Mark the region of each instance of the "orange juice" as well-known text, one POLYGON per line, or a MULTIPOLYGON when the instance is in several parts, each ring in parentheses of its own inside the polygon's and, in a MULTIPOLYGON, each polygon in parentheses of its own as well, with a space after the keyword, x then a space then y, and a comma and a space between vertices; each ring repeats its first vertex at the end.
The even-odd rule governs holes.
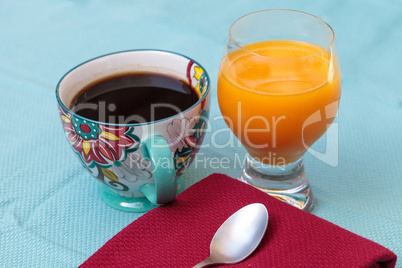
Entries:
POLYGON ((335 56, 330 52, 319 46, 304 42, 296 41, 280 41, 266 41, 250 44, 226 54, 221 63, 218 80, 218 99, 221 112, 226 122, 233 132, 242 143, 252 157, 261 162, 272 165, 284 165, 298 160, 314 142, 324 134, 336 115, 341 92, 339 65, 335 56))

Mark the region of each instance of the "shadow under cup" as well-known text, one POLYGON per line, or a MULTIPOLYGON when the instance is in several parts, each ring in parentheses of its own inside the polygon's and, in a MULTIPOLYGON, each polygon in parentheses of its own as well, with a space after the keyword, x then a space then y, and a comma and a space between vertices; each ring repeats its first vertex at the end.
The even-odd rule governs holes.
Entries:
POLYGON ((210 103, 209 97, 210 81, 208 74, 202 66, 185 56, 172 52, 156 50, 132 50, 105 55, 85 62, 69 71, 59 82, 56 89, 56 96, 59 108, 59 113, 65 135, 73 151, 86 169, 98 180, 102 183, 101 194, 104 201, 116 209, 132 212, 145 212, 159 205, 173 201, 178 193, 184 189, 178 177, 189 165, 193 160, 202 142, 208 122, 209 109, 210 103), (145 72, 160 74, 174 77, 188 84, 198 94, 198 101, 190 107, 172 116, 159 120, 149 122, 130 124, 114 124, 101 122, 82 117, 70 110, 74 98, 87 86, 95 82, 111 76, 128 73, 147 73, 145 72))

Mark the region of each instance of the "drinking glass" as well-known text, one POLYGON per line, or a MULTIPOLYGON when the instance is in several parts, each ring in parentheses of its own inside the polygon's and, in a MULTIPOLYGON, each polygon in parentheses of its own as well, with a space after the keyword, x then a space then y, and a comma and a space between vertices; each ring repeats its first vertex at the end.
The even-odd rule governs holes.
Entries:
POLYGON ((313 194, 306 177, 302 158, 305 153, 328 129, 337 114, 341 92, 340 79, 341 75, 333 30, 327 23, 317 17, 303 12, 288 10, 266 10, 245 15, 234 22, 229 31, 229 36, 221 63, 218 80, 218 99, 221 112, 228 126, 241 142, 248 152, 243 170, 239 179, 283 201, 307 211, 311 210, 313 203, 313 194))

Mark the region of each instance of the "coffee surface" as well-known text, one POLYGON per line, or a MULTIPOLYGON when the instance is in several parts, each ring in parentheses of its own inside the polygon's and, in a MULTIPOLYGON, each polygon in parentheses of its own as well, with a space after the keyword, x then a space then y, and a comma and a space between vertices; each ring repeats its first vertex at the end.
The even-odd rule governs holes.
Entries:
POLYGON ((104 78, 93 83, 82 89, 73 100, 70 109, 77 114, 89 119, 107 123, 129 124, 138 123, 150 122, 166 118, 177 114, 187 109, 197 102, 199 98, 196 92, 185 82, 175 77, 161 74, 151 73, 126 73, 104 78))

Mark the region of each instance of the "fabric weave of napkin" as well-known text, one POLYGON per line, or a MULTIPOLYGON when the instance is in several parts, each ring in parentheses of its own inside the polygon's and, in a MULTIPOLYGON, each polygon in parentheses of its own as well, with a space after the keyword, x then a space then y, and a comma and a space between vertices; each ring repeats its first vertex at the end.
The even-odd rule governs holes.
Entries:
POLYGON ((396 262, 396 255, 385 247, 346 230, 314 215, 303 211, 286 204, 248 185, 222 174, 213 174, 192 186, 179 195, 174 202, 157 208, 149 212, 130 224, 111 239, 84 263, 80 267, 191 267, 208 257, 210 241, 218 228, 232 214, 244 206, 253 203, 263 203, 269 211, 269 221, 267 230, 261 243, 254 253, 244 261, 232 267, 349 267, 394 267, 396 262))

